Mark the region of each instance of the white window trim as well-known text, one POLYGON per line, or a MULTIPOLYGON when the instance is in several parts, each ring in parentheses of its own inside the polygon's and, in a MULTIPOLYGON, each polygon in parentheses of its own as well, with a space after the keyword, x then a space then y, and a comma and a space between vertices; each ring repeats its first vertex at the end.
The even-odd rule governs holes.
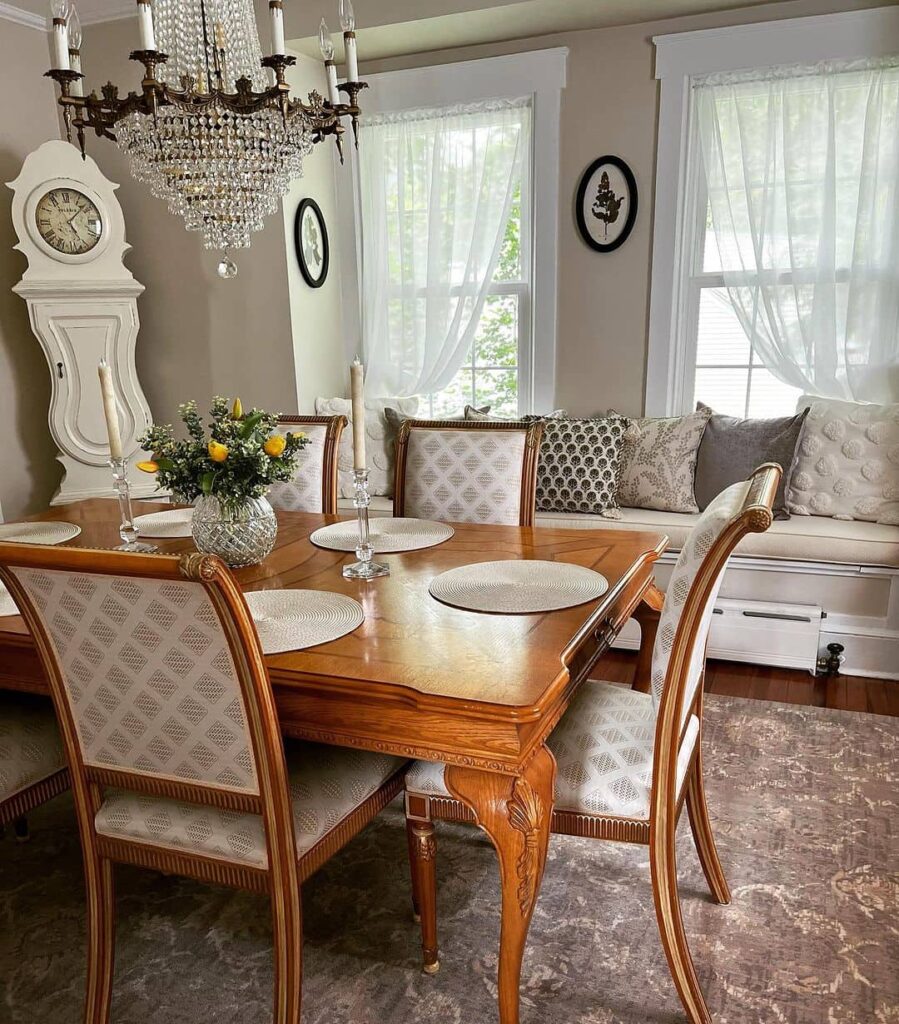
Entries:
POLYGON ((689 153, 691 77, 716 72, 823 61, 830 59, 874 58, 899 53, 899 7, 887 7, 866 10, 665 35, 652 38, 657 51, 655 76, 661 83, 654 209, 654 228, 645 412, 649 417, 685 414, 693 373, 682 338, 685 273, 690 256, 695 217, 687 201, 693 190, 687 187, 696 171, 695 154, 689 153))
MULTIPOLYGON (((363 95, 363 115, 427 107, 471 103, 494 98, 513 99, 528 96, 532 99, 531 211, 529 220, 532 232, 530 277, 531 293, 530 309, 519 310, 530 318, 528 350, 519 355, 519 405, 522 412, 553 408, 555 389, 559 192, 559 132, 561 91, 566 85, 567 47, 558 47, 518 54, 419 68, 398 70, 365 76, 370 87, 363 95)), ((355 211, 354 217, 345 217, 338 226, 342 276, 353 279, 345 296, 355 319, 346 326, 347 356, 353 357, 361 334, 359 202, 358 164, 353 152, 351 180, 340 182, 340 208, 355 211)))

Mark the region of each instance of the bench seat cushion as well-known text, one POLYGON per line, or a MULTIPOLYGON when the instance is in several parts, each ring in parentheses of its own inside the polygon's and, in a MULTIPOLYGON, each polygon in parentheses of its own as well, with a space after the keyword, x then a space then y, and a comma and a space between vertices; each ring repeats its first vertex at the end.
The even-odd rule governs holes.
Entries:
MULTIPOLYGON (((764 533, 747 535, 736 549, 736 556, 752 556, 764 558, 853 564, 899 568, 899 527, 876 523, 838 520, 820 516, 802 516, 776 522, 764 533)), ((678 551, 700 515, 623 507, 620 520, 611 521, 591 513, 537 512, 536 526, 570 529, 615 529, 650 530, 667 534, 671 550, 678 551)), ((392 499, 374 496, 371 506, 372 515, 391 515, 392 499)), ((340 501, 340 511, 353 513, 351 501, 340 501)))

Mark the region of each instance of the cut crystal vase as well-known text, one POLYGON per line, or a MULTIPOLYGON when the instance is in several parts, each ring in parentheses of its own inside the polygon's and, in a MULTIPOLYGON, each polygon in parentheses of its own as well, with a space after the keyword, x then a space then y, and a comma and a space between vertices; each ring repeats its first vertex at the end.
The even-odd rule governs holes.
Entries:
POLYGON ((214 495, 202 495, 196 499, 192 521, 192 535, 198 551, 219 555, 230 567, 235 568, 259 563, 273 550, 277 534, 277 520, 274 510, 266 498, 246 498, 235 501, 224 502, 214 495))

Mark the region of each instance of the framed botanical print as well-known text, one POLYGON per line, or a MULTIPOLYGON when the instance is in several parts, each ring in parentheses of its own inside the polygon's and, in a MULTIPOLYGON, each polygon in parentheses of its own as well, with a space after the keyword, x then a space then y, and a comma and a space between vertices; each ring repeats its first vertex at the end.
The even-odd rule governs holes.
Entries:
POLYGON ((296 212, 294 226, 294 238, 296 255, 300 270, 304 279, 309 286, 315 288, 321 287, 327 277, 329 266, 329 243, 327 230, 321 210, 317 203, 311 198, 305 198, 300 203, 296 212))
POLYGON ((637 212, 638 198, 635 178, 627 164, 617 156, 605 155, 592 162, 584 172, 579 182, 576 199, 575 213, 579 231, 585 243, 597 252, 611 252, 623 244, 632 230, 637 212))

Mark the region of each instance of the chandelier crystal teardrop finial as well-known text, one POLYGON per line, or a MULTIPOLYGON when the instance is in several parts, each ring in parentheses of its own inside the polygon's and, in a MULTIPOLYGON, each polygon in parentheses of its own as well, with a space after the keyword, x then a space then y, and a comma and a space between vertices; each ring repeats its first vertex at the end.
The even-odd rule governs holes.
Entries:
MULTIPOLYGON (((274 52, 263 59, 252 0, 152 0, 137 0, 141 46, 130 57, 144 66, 140 90, 120 99, 117 87, 107 82, 100 94, 78 95, 82 76, 61 63, 47 74, 57 80, 68 137, 74 126, 83 152, 86 129, 113 140, 128 158, 133 176, 183 218, 188 230, 201 232, 205 248, 224 250, 218 270, 223 277, 233 277, 237 270, 227 251, 250 246, 252 232, 262 229, 265 217, 275 213, 293 178, 302 175, 304 159, 316 144, 333 135, 342 157, 343 118, 349 118, 356 136, 359 114, 358 93, 366 84, 354 81, 342 87, 348 100, 341 102, 333 66, 328 66, 329 102, 313 91, 306 102, 291 98, 285 75, 296 59, 284 53, 282 0, 271 0, 274 52)), ((68 0, 50 0, 54 18, 66 18, 80 39, 80 20, 68 0)), ((323 20, 319 43, 333 65, 333 45, 323 20)), ((341 0, 341 21, 355 19, 349 0, 341 0)))

